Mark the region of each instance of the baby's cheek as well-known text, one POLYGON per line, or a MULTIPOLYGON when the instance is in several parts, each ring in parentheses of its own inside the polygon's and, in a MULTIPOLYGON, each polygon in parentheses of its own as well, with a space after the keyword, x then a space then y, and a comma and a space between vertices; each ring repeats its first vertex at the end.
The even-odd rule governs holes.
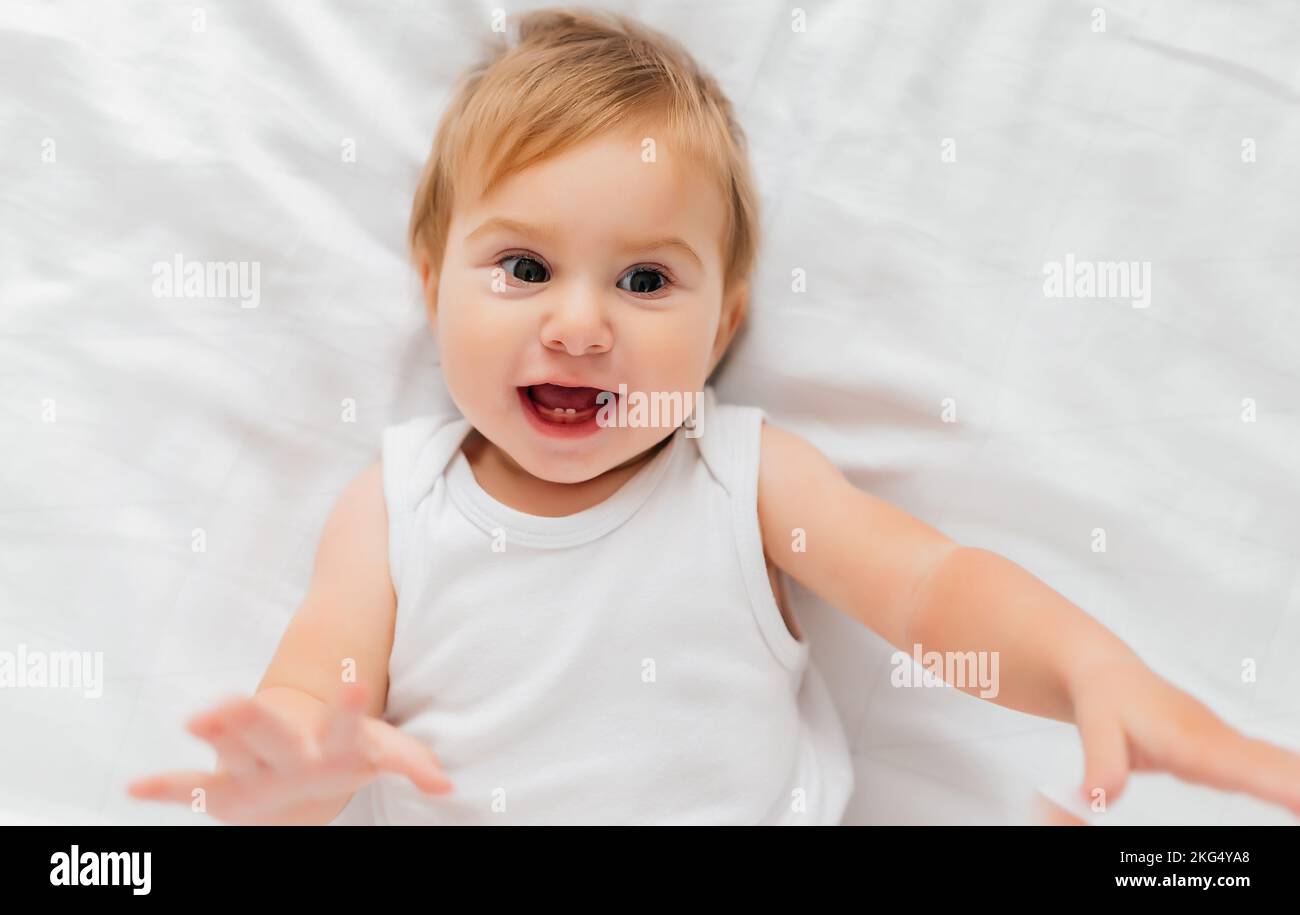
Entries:
POLYGON ((441 360, 442 370, 449 384, 467 385, 475 379, 485 376, 500 357, 499 350, 494 356, 491 349, 492 332, 483 326, 484 322, 476 320, 461 308, 450 308, 440 316, 436 334, 441 360))
POLYGON ((632 336, 636 348, 648 357, 645 364, 656 366, 664 375, 670 375, 684 383, 705 367, 711 348, 713 337, 707 322, 700 320, 693 314, 685 314, 681 317, 664 321, 654 326, 638 329, 638 333, 632 336))
POLYGON ((447 302, 439 323, 439 334, 448 340, 454 339, 458 346, 479 349, 495 346, 499 353, 501 344, 507 341, 507 334, 513 330, 517 332, 519 323, 518 318, 513 316, 507 303, 492 301, 490 297, 469 289, 447 302))

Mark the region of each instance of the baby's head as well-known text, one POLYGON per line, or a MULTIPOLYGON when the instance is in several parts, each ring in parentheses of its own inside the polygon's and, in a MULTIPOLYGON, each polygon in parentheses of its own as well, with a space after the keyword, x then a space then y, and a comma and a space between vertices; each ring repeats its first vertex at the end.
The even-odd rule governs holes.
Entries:
POLYGON ((596 13, 543 11, 521 17, 517 44, 467 73, 444 115, 416 194, 409 236, 450 395, 472 426, 528 473, 553 482, 579 483, 626 463, 673 433, 673 425, 608 427, 603 421, 562 426, 563 421, 582 418, 600 391, 640 394, 702 392, 748 310, 748 277, 757 244, 756 198, 748 167, 743 134, 722 91, 673 40, 626 19, 596 13), (540 401, 576 404, 549 422, 540 401), (590 389, 571 398, 546 384, 590 389))

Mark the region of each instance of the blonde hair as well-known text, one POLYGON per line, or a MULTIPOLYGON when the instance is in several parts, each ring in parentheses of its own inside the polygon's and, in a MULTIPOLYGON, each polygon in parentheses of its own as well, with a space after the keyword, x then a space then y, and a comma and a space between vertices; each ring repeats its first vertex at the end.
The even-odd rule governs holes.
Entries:
POLYGON ((427 257, 434 273, 440 271, 454 196, 464 185, 472 163, 484 194, 509 175, 603 133, 664 123, 686 153, 699 160, 715 177, 727 207, 724 274, 726 287, 749 277, 757 245, 757 200, 749 168, 744 134, 724 93, 676 41, 616 13, 541 9, 519 18, 518 42, 467 71, 442 118, 415 196, 409 227, 409 241, 413 255, 427 257))

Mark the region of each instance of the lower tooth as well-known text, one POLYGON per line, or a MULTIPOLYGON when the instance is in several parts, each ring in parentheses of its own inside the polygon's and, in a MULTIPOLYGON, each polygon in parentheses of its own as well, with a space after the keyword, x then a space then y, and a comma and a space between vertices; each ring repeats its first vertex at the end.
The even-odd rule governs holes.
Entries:
POLYGON ((556 417, 569 416, 575 415, 578 412, 576 408, 548 407, 538 404, 537 406, 546 413, 556 417))

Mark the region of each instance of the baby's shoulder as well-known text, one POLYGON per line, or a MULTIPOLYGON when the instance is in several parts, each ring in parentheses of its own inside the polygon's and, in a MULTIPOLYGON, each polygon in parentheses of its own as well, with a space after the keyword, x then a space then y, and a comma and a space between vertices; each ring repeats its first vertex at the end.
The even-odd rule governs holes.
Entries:
POLYGON ((386 427, 382 432, 380 461, 384 495, 392 512, 412 510, 430 490, 471 429, 470 424, 459 412, 447 411, 419 415, 386 427))

